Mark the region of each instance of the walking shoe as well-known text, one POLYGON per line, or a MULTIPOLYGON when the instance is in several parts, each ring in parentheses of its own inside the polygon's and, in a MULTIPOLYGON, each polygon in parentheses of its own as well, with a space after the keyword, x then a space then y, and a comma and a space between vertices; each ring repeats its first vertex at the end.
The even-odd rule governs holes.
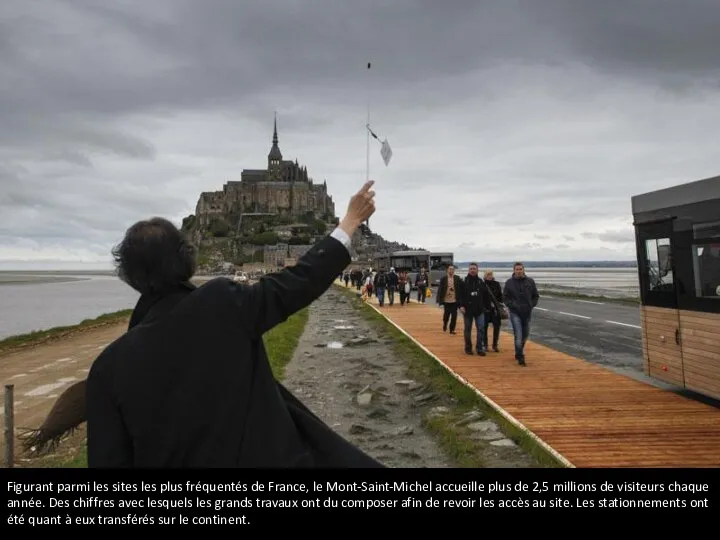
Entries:
POLYGON ((493 352, 499 353, 500 352, 498 346, 496 345, 495 344, 492 348, 493 352))
POLYGON ((473 353, 474 352, 470 349, 465 349, 465 353, 469 355, 472 355, 473 353))
POLYGON ((477 351, 477 354, 481 356, 486 356, 486 352, 482 349, 477 351))

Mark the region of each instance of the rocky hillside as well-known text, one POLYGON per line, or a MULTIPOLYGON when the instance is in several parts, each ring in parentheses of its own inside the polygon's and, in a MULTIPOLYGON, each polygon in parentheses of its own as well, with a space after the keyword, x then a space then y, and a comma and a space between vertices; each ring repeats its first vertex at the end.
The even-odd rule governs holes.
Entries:
MULTIPOLYGON (((208 226, 202 226, 194 215, 189 215, 183 221, 182 230, 187 233, 198 248, 199 273, 213 274, 222 273, 231 273, 248 263, 267 263, 266 246, 287 246, 288 256, 295 257, 334 229, 338 220, 330 223, 310 215, 294 220, 279 216, 257 216, 250 218, 243 217, 238 226, 232 227, 220 220, 212 221, 208 226)), ((414 249, 405 244, 386 240, 379 234, 373 232, 369 227, 362 225, 353 237, 353 261, 363 264, 371 264, 376 254, 399 250, 414 249)))

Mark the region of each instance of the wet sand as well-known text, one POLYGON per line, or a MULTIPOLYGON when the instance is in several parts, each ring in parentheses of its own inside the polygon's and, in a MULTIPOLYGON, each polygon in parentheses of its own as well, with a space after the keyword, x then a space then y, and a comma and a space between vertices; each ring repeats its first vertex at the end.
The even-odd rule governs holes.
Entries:
POLYGON ((1 273, 0 276, 0 286, 5 285, 15 285, 24 284, 28 285, 35 284, 58 283, 81 281, 86 281, 90 279, 70 276, 58 276, 38 275, 1 273))

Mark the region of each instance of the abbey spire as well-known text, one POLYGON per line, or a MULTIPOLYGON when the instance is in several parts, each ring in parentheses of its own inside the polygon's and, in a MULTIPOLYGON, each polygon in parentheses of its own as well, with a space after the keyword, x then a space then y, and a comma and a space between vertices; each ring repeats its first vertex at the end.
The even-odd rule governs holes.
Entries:
POLYGON ((268 169, 278 169, 282 160, 282 154, 280 150, 278 145, 277 122, 277 114, 275 114, 274 123, 274 128, 272 142, 272 146, 270 151, 268 155, 268 169))

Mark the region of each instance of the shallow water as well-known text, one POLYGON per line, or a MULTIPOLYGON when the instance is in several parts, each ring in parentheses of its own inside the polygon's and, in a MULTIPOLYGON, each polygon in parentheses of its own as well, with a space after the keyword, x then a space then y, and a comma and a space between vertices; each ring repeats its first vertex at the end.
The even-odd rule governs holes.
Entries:
MULTIPOLYGON (((109 272, 95 274, 88 272, 15 272, 0 272, 0 339, 10 336, 53 327, 76 324, 85 319, 96 317, 101 314, 134 307, 139 295, 109 272)), ((574 268, 545 269, 541 268, 527 268, 528 275, 535 279, 539 287, 547 289, 553 287, 569 288, 587 294, 613 296, 638 296, 637 273, 636 269, 574 268)), ((495 270, 496 279, 502 283, 511 275, 511 269, 495 270)), ((334 318, 335 330, 349 330, 346 320, 334 318)), ((458 274, 464 277, 468 271, 459 267, 458 274)))

